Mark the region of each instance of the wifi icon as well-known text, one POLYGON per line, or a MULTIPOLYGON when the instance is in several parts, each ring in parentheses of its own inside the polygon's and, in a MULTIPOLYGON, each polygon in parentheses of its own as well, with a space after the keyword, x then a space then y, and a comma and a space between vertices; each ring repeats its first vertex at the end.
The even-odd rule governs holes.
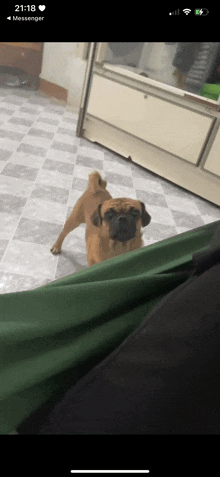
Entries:
POLYGON ((187 16, 191 11, 191 9, 184 9, 183 11, 187 16))

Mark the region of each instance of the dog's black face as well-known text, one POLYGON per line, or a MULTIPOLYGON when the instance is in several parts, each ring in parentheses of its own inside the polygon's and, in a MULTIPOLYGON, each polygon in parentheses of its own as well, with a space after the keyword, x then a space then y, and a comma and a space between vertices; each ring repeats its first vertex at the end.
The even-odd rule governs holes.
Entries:
POLYGON ((117 240, 120 242, 125 242, 135 237, 136 235, 136 223, 140 216, 140 212, 137 210, 131 207, 129 211, 122 213, 118 213, 113 209, 108 210, 104 215, 104 219, 108 222, 110 227, 109 233, 111 240, 117 240))
POLYGON ((136 236, 140 231, 141 226, 144 227, 150 223, 151 217, 146 211, 144 203, 136 200, 121 198, 123 199, 111 199, 99 205, 97 210, 91 215, 91 220, 94 225, 98 227, 102 227, 103 232, 112 240, 115 240, 121 242, 127 242, 136 236))

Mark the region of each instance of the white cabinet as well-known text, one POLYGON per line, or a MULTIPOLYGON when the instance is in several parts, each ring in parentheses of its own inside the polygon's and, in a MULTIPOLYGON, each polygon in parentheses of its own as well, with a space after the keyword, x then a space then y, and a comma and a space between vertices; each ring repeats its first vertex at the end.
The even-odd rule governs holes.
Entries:
POLYGON ((110 80, 95 74, 93 78, 92 86, 88 106, 87 113, 108 123, 146 142, 162 149, 191 163, 196 164, 198 160, 210 129, 213 122, 213 118, 207 115, 199 113, 173 103, 110 80))
MULTIPOLYGON (((111 71, 96 65, 92 80, 90 94, 82 128, 84 137, 91 141, 96 142, 168 180, 220 206, 220 129, 216 131, 219 120, 218 104, 211 100, 207 102, 205 98, 199 98, 194 95, 170 86, 163 85, 147 78, 141 79, 134 74, 126 76, 120 71, 111 71)), ((80 114, 84 114, 82 106, 80 114)))
MULTIPOLYGON (((220 178, 220 127, 217 132, 216 136, 209 153, 206 160, 204 167, 204 169, 213 173, 219 176, 220 178)), ((219 186, 220 188, 220 183, 219 186)))

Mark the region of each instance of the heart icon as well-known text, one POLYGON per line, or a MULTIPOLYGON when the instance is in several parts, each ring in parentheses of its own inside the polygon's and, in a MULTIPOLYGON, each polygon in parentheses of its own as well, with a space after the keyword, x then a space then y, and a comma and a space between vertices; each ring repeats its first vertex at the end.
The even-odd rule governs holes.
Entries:
POLYGON ((45 5, 39 5, 38 7, 40 11, 44 11, 46 7, 45 5))

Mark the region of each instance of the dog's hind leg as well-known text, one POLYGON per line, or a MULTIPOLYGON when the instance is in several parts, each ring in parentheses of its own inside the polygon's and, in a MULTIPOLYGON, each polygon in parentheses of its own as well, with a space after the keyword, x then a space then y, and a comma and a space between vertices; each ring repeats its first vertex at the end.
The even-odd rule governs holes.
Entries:
POLYGON ((81 224, 85 222, 83 210, 81 204, 77 203, 72 212, 70 216, 67 220, 63 228, 63 229, 54 245, 50 248, 51 253, 55 255, 60 253, 61 251, 62 244, 64 240, 67 235, 81 224))

